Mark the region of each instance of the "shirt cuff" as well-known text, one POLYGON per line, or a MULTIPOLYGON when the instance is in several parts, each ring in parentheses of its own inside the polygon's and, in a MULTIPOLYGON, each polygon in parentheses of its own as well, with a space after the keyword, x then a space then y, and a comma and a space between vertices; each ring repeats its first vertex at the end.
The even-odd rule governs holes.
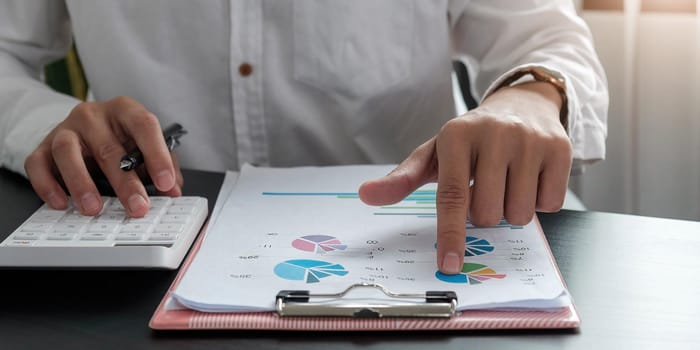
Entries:
POLYGON ((32 153, 48 134, 52 130, 69 115, 70 111, 81 101, 70 102, 64 101, 58 103, 54 103, 38 107, 34 109, 27 115, 8 133, 0 150, 0 163, 3 167, 26 176, 24 165, 25 159, 32 153))

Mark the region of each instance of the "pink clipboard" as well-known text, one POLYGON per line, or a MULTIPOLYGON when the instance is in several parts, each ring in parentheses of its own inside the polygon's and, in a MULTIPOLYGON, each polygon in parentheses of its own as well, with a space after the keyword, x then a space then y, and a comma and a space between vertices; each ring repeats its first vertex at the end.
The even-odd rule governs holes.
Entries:
MULTIPOLYGON (((580 327, 580 318, 573 304, 556 310, 536 311, 490 310, 471 310, 459 312, 452 318, 384 318, 371 319, 344 317, 281 317, 273 312, 229 313, 215 313, 201 312, 189 309, 174 309, 168 306, 172 304, 171 296, 199 250, 204 237, 207 225, 205 225, 177 275, 149 322, 149 327, 155 330, 202 330, 206 329, 229 330, 263 330, 296 331, 308 330, 325 331, 384 331, 407 330, 488 330, 497 329, 504 330, 527 329, 565 329, 580 327)), ((560 279, 563 280, 547 243, 548 252, 560 279)), ((535 216, 538 229, 543 239, 546 240, 539 222, 535 216)))

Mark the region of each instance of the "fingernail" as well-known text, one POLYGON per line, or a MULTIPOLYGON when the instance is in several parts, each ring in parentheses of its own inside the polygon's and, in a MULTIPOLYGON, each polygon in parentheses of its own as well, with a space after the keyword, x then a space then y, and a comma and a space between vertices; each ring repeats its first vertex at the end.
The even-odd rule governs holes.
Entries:
POLYGON ((446 254, 443 258, 442 267, 442 272, 449 274, 458 274, 461 270, 460 261, 460 257, 455 253, 451 252, 446 254))
POLYGON ((164 170, 157 174, 155 181, 157 186, 159 190, 166 191, 172 188, 175 184, 175 179, 171 172, 167 170, 164 170))
POLYGON ((95 213, 99 211, 101 207, 101 203, 99 199, 95 194, 91 193, 85 193, 81 198, 81 202, 82 208, 85 213, 95 213))
POLYGON ((145 210, 143 209, 148 209, 148 204, 144 197, 138 194, 136 194, 129 197, 128 202, 128 206, 130 213, 135 213, 145 210))

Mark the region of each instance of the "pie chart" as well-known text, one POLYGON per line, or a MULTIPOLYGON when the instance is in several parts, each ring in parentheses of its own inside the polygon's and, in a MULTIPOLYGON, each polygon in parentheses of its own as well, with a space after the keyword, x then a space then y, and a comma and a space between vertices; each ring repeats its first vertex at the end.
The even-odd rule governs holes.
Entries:
POLYGON ((296 239, 292 242, 292 246, 297 249, 302 251, 313 252, 319 254, 323 254, 334 251, 345 250, 348 246, 341 243, 342 242, 335 237, 326 235, 307 235, 296 239))
POLYGON ((466 237, 465 256, 476 256, 486 254, 491 252, 494 250, 494 246, 489 242, 487 240, 476 237, 468 236, 466 237))
POLYGON ((321 279, 332 276, 344 276, 348 274, 348 272, 342 265, 318 260, 300 259, 295 259, 282 262, 274 266, 274 272, 278 277, 289 280, 303 281, 307 283, 318 283, 321 279))
POLYGON ((452 275, 444 274, 438 271, 435 274, 436 278, 442 281, 450 283, 468 284, 473 285, 480 284, 488 280, 495 279, 502 279, 507 276, 504 274, 499 274, 488 266, 475 263, 464 263, 461 273, 452 275))
MULTIPOLYGON (((485 239, 480 238, 471 236, 466 236, 465 253, 465 257, 477 256, 489 253, 494 251, 494 246, 490 242, 485 239)), ((435 243, 435 247, 437 250, 437 243, 435 243)))

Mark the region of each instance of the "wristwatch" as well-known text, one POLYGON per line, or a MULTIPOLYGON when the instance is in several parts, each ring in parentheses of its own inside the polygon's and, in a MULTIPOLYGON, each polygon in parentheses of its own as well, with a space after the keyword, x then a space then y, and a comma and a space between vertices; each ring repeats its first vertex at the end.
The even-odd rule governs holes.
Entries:
POLYGON ((555 87, 561 98, 562 103, 560 111, 560 121, 564 128, 568 131, 568 100, 566 92, 566 83, 564 77, 560 74, 540 66, 530 66, 526 67, 523 67, 517 70, 510 76, 501 82, 494 91, 511 85, 525 76, 530 75, 535 81, 548 83, 555 87))

